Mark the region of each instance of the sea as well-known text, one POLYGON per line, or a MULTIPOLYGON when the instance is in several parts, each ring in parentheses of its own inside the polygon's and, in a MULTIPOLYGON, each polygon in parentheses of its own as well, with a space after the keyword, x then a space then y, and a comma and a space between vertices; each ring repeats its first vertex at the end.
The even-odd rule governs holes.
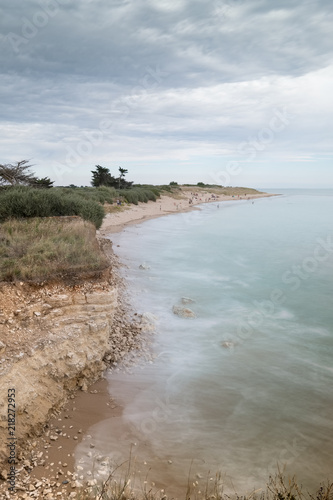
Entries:
MULTIPOLYGON (((199 205, 199 210, 162 217, 127 227, 121 233, 110 235, 115 251, 123 264, 123 274, 133 310, 148 317, 154 324, 155 332, 150 335, 152 360, 126 370, 119 369, 108 375, 110 395, 123 408, 122 415, 102 421, 88 431, 94 438, 94 458, 97 452, 116 468, 130 460, 141 483, 155 486, 174 497, 183 498, 188 486, 202 492, 219 477, 225 492, 243 494, 264 488, 269 478, 279 471, 290 477, 295 476, 304 489, 313 491, 333 474, 333 189, 301 190, 274 189, 269 191, 280 195, 253 200, 236 200, 199 205), (191 310, 188 318, 174 313, 185 309, 191 310)), ((95 465, 87 462, 88 441, 83 441, 76 449, 76 461, 91 471, 95 465)))

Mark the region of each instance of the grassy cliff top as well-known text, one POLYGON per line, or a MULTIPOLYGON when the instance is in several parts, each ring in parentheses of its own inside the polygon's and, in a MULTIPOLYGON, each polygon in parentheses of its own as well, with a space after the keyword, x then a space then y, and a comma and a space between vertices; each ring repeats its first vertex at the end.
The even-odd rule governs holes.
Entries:
POLYGON ((93 224, 83 220, 79 217, 53 217, 47 218, 12 219, 1 224, 0 229, 0 281, 28 280, 35 281, 40 281, 73 277, 86 272, 97 272, 107 268, 109 264, 106 257, 100 249, 96 237, 96 231, 93 224))

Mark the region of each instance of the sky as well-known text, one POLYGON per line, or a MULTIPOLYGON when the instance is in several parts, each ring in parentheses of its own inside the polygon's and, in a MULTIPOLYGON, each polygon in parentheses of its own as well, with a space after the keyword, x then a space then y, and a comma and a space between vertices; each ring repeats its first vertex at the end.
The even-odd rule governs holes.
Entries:
POLYGON ((333 152, 332 129, 333 103, 333 0, 79 0, 13 0, 0 4, 0 164, 29 159, 37 176, 51 178, 58 185, 89 185, 95 164, 107 167, 114 176, 120 167, 128 169, 127 179, 139 183, 167 184, 172 181, 180 183, 205 183, 259 188, 292 187, 333 187, 333 152))

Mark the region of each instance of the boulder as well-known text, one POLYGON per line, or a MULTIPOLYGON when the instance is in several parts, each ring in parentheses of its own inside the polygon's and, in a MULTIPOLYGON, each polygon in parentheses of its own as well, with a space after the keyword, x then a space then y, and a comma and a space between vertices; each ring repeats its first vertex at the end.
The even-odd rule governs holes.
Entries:
POLYGON ((149 267, 146 263, 141 264, 139 265, 139 269, 143 270, 147 270, 150 269, 150 265, 149 267))
POLYGON ((178 316, 182 318, 194 318, 196 317, 195 313, 191 309, 179 306, 173 306, 173 313, 178 316))
POLYGON ((221 346, 227 349, 233 348, 235 344, 233 342, 229 341, 223 341, 221 345, 223 345, 221 346))
POLYGON ((185 305, 187 304, 194 303, 195 301, 195 300, 188 297, 182 297, 181 302, 183 302, 181 303, 185 305))

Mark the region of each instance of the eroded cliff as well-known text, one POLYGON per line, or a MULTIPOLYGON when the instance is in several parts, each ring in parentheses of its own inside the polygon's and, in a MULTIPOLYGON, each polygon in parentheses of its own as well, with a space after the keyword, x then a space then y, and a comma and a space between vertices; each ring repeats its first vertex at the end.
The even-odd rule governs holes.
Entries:
POLYGON ((114 315, 117 307, 117 288, 109 277, 105 276, 101 279, 76 285, 60 283, 37 285, 24 283, 0 284, 0 349, 1 353, 0 376, 0 410, 1 414, 0 431, 0 457, 5 460, 8 453, 6 446, 8 436, 7 405, 8 389, 15 389, 16 420, 15 435, 19 443, 45 423, 51 411, 63 403, 69 391, 79 387, 85 389, 87 385, 97 379, 105 369, 104 356, 110 352, 110 340, 114 315))

